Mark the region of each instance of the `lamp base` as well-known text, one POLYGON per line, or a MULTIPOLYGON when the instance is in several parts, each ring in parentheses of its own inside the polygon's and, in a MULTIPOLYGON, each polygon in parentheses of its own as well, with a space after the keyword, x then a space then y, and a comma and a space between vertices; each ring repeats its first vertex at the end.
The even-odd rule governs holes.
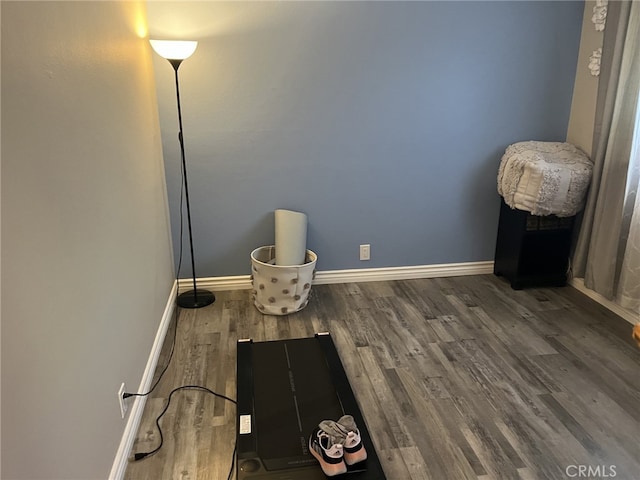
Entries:
POLYGON ((178 296, 177 301, 178 305, 183 308, 191 308, 191 309, 204 307, 214 303, 215 297, 213 293, 207 290, 196 289, 198 290, 191 290, 183 293, 178 296))

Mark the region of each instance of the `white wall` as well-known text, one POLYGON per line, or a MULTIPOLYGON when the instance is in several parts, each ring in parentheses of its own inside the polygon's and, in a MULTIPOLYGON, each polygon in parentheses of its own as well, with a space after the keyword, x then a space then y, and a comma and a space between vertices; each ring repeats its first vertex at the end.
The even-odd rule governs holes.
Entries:
POLYGON ((567 142, 572 143, 591 155, 598 86, 599 77, 593 76, 588 69, 589 59, 595 49, 602 47, 603 39, 603 32, 596 31, 592 21, 593 9, 596 1, 586 1, 585 5, 581 38, 570 116, 567 135, 567 142))
POLYGON ((1 2, 2 13, 2 276, 2 479, 106 479, 125 426, 119 411, 116 393, 123 380, 132 390, 138 387, 173 281, 172 262, 163 164, 150 48, 144 36, 145 4, 139 2, 1 2))

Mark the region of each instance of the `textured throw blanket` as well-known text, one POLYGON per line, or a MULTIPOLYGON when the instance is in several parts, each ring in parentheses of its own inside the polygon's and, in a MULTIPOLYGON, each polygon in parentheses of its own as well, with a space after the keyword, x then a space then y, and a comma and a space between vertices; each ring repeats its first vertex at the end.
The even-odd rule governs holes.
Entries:
POLYGON ((592 171, 592 162, 582 150, 568 143, 527 141, 513 144, 506 149, 500 164, 497 181, 498 192, 511 208, 527 211, 537 216, 554 215, 561 217, 573 216, 583 208, 586 194, 590 183, 592 171))

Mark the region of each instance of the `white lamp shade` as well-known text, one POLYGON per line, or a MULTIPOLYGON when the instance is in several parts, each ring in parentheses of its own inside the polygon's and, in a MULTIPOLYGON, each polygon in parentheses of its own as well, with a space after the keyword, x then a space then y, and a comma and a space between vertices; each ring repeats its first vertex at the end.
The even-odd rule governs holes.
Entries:
POLYGON ((169 60, 183 60, 191 56, 196 49, 198 41, 184 41, 162 40, 150 40, 152 48, 162 57, 169 60))

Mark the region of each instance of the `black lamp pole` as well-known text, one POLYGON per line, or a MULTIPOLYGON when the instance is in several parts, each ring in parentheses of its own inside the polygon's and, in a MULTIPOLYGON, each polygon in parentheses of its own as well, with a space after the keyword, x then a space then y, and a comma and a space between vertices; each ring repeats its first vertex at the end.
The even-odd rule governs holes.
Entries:
POLYGON ((207 290, 201 289, 197 289, 193 243, 191 219, 187 172, 185 156, 183 134, 178 70, 183 59, 168 59, 174 69, 175 77, 177 104, 179 127, 178 140, 179 138, 181 156, 187 214, 192 273, 193 275, 193 289, 185 292, 178 296, 177 302, 180 307, 187 308, 200 308, 211 304, 215 301, 215 297, 213 293, 207 290))

